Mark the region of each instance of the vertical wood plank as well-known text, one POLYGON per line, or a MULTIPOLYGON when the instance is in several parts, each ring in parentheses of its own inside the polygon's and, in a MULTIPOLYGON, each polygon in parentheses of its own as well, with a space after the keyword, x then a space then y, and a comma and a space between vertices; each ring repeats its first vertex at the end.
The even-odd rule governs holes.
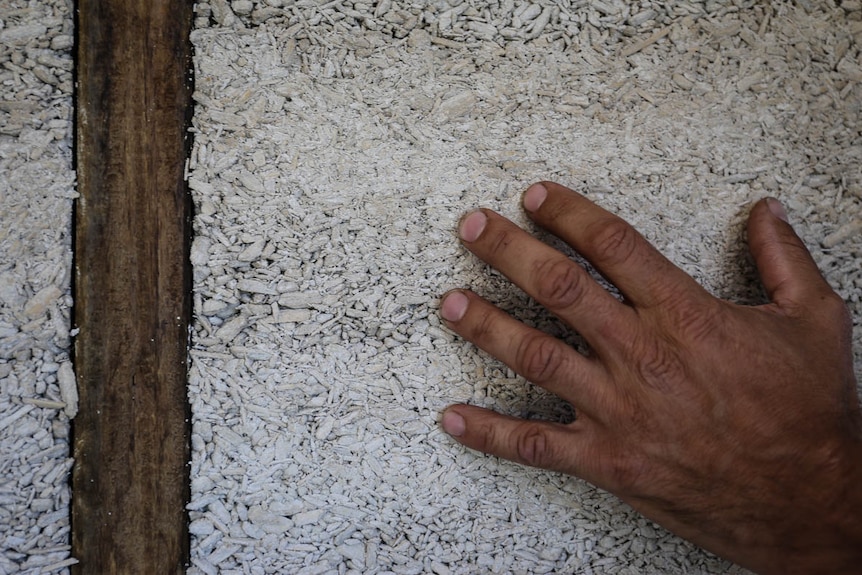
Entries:
POLYGON ((76 573, 182 573, 188 558, 187 520, 189 441, 186 381, 190 280, 188 264, 190 206, 183 175, 187 153, 186 130, 190 116, 190 34, 193 0, 78 0, 77 174, 80 196, 76 216, 76 325, 81 329, 74 346, 81 408, 73 424, 74 456, 72 518, 73 555, 80 560, 76 573))

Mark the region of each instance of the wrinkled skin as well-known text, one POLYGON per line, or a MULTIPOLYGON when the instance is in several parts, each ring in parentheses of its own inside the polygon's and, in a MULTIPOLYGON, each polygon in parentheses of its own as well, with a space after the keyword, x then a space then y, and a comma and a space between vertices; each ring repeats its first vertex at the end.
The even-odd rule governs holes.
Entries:
POLYGON ((589 343, 590 353, 585 356, 561 341, 524 325, 467 289, 445 294, 440 311, 448 326, 531 381, 574 405, 578 418, 569 424, 521 420, 466 404, 449 407, 442 416, 442 427, 465 446, 521 463, 578 476, 620 497, 647 517, 712 552, 760 573, 862 573, 862 423, 852 362, 850 318, 842 299, 827 285, 777 200, 765 199, 753 206, 748 223, 749 245, 771 303, 750 308, 716 299, 659 253, 628 224, 573 191, 546 181, 526 191, 523 204, 530 218, 571 245, 622 292, 623 303, 607 292, 580 266, 490 210, 478 210, 463 217, 459 231, 463 245, 502 273, 580 334, 589 343))

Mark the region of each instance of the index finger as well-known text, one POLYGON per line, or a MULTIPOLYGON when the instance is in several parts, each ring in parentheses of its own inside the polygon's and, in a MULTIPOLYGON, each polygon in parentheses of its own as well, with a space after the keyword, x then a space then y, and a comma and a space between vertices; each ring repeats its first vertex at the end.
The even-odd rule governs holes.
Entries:
POLYGON ((582 255, 612 283, 613 283, 633 306, 645 308, 665 305, 684 295, 710 297, 704 289, 688 275, 668 260, 629 224, 619 217, 605 210, 575 191, 551 182, 543 182, 532 185, 524 194, 523 204, 531 219, 565 241, 582 255))

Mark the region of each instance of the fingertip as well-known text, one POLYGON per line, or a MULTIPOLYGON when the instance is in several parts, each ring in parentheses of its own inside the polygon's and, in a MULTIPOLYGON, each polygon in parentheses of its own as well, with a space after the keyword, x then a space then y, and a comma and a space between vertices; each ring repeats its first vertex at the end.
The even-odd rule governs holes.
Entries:
POLYGON ((536 212, 541 206, 547 197, 548 193, 547 187, 544 184, 544 182, 539 182, 530 186, 524 193, 522 202, 525 209, 529 212, 536 212))
POLYGON ((762 226, 769 226, 776 223, 776 220, 789 225, 789 218, 785 207, 779 200, 773 197, 765 197, 756 202, 750 211, 748 220, 749 232, 753 227, 762 226))
POLYGON ((788 215, 784 207, 780 201, 775 198, 771 197, 767 197, 764 201, 769 209, 772 215, 776 217, 785 223, 789 223, 788 215))
POLYGON ((459 237, 467 243, 471 243, 477 240, 484 230, 487 224, 488 219, 486 214, 480 209, 476 209, 464 215, 459 223, 458 230, 459 237))
POLYGON ((469 305, 469 298, 461 290, 453 290, 443 295, 440 311, 442 318, 449 322, 458 322, 463 318, 469 305))
POLYGON ((455 409, 450 407, 443 414, 441 420, 441 425, 446 433, 457 438, 463 436, 466 431, 466 421, 464 417, 458 413, 455 409))

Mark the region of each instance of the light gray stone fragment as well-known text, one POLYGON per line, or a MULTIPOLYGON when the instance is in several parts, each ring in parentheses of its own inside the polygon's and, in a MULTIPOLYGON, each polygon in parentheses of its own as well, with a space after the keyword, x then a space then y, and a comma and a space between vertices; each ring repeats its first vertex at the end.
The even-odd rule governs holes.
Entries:
POLYGON ((256 526, 268 533, 278 534, 282 534, 293 526, 293 521, 284 516, 278 515, 266 510, 262 506, 256 505, 248 509, 248 519, 256 526))
POLYGON ((44 35, 47 31, 47 27, 42 24, 32 23, 30 24, 24 24, 10 27, 0 31, 0 44, 19 45, 25 44, 44 35))
POLYGON ((229 320, 220 327, 216 333, 216 337, 225 342, 231 342, 248 324, 247 317, 240 315, 229 320))
POLYGON ((76 416, 78 409, 78 393, 76 379, 73 367, 70 361, 66 361, 61 364, 57 373, 57 378, 62 400, 65 404, 65 413, 71 419, 76 416))
POLYGON ((256 293, 268 295, 278 295, 277 290, 258 280, 244 279, 237 282, 237 287, 239 290, 251 293, 256 293))
POLYGON ((42 289, 31 298, 25 306, 24 311, 29 318, 33 319, 43 316, 47 310, 57 299, 63 292, 53 284, 42 289))
POLYGON ((189 523, 189 532, 193 535, 203 537, 209 535, 214 531, 214 527, 211 521, 206 518, 200 518, 189 523))
POLYGON ((266 242, 265 238, 260 238, 252 243, 241 252, 237 256, 238 261, 249 262, 255 261, 260 257, 266 242))
POLYGON ((365 563, 365 547, 361 542, 355 541, 348 541, 337 547, 336 551, 344 557, 350 560, 358 567, 364 567, 365 563))

